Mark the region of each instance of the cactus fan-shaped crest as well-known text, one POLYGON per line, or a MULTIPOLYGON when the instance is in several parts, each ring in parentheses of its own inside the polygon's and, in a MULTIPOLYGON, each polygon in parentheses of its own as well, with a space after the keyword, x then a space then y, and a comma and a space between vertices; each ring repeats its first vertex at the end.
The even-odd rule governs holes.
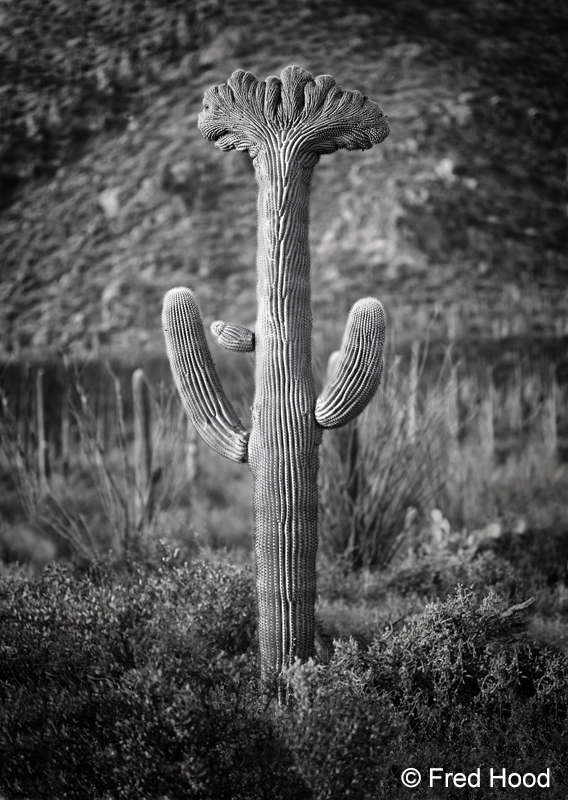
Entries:
POLYGON ((198 125, 204 136, 223 150, 248 150, 254 161, 258 188, 257 319, 254 332, 233 322, 215 321, 211 328, 219 343, 228 350, 255 353, 255 393, 250 434, 245 431, 223 391, 208 348, 197 304, 190 290, 175 289, 165 297, 163 321, 171 368, 187 411, 200 435, 216 450, 234 461, 248 461, 254 479, 253 500, 261 672, 265 681, 272 682, 296 657, 305 660, 314 655, 319 450, 323 429, 344 425, 362 411, 380 384, 386 319, 380 302, 370 297, 357 302, 349 315, 338 363, 321 396, 316 398, 311 359, 312 318, 310 288, 309 219, 309 187, 312 173, 320 155, 340 149, 367 149, 389 135, 388 123, 379 106, 357 92, 343 91, 329 74, 315 77, 295 65, 262 82, 243 70, 234 72, 227 84, 207 89, 198 125))
POLYGON ((297 66, 289 66, 283 70, 280 77, 271 76, 260 82, 252 73, 241 70, 234 71, 227 84, 210 88, 205 94, 203 111, 199 117, 198 125, 204 137, 214 141, 221 150, 250 150, 253 156, 258 148, 266 144, 271 132, 278 130, 288 142, 295 141, 300 148, 316 154, 332 153, 340 148, 365 150, 382 141, 389 133, 388 123, 380 107, 356 91, 343 91, 331 75, 312 76, 308 71, 297 66))

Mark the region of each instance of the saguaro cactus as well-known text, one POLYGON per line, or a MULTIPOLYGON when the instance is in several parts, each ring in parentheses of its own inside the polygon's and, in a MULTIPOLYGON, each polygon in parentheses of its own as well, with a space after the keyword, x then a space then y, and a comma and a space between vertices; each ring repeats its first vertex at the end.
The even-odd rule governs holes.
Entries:
POLYGON ((234 461, 248 462, 254 477, 253 499, 261 672, 265 681, 272 681, 296 657, 306 661, 314 652, 317 530, 317 471, 322 429, 342 426, 360 413, 376 391, 381 378, 386 319, 380 302, 370 297, 357 301, 349 315, 338 363, 320 397, 316 399, 311 360, 312 323, 308 232, 310 179, 320 156, 340 149, 367 149, 383 140, 390 130, 380 107, 357 92, 343 91, 329 75, 314 77, 297 66, 284 68, 280 76, 258 81, 252 73, 237 70, 225 84, 207 90, 198 124, 202 134, 223 150, 248 150, 253 160, 258 188, 257 324, 254 332, 234 323, 213 322, 212 329, 221 345, 231 350, 256 352, 255 393, 250 434, 244 429, 223 390, 206 342, 198 306, 190 290, 177 287, 165 296, 162 319, 172 372, 186 410, 203 439, 215 450, 234 461))
POLYGON ((143 369, 136 369, 132 376, 133 415, 134 425, 134 470, 135 482, 134 509, 135 523, 137 527, 142 527, 144 520, 151 517, 152 510, 150 506, 151 490, 151 474, 152 454, 150 397, 145 375, 143 369))

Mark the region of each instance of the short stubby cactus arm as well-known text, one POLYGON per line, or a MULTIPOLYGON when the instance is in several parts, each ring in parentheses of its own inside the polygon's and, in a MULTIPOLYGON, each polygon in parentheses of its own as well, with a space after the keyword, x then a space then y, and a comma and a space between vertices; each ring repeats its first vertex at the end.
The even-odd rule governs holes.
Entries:
POLYGON ((220 345, 227 350, 238 352, 252 352, 255 348, 255 335, 253 331, 239 324, 218 320, 211 323, 211 330, 220 345))
POLYGON ((355 303, 348 318, 341 348, 328 381, 315 406, 315 416, 318 423, 325 428, 335 428, 343 426, 359 415, 373 397, 380 383, 383 367, 383 353, 386 331, 386 320, 384 311, 380 302, 373 298, 364 298, 355 303))
POLYGON ((164 300, 162 315, 162 323, 171 370, 185 409, 199 434, 211 448, 232 461, 245 463, 248 459, 248 444, 249 434, 243 426, 224 392, 207 343, 198 305, 191 291, 184 288, 174 288, 167 293, 164 300))

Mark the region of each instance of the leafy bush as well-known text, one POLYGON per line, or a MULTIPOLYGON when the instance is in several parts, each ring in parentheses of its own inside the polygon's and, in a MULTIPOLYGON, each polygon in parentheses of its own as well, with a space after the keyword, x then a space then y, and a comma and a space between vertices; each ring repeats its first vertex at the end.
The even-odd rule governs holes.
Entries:
POLYGON ((44 796, 133 798, 166 796, 176 798, 321 798, 336 797, 337 787, 357 787, 356 797, 367 797, 358 788, 379 769, 385 727, 373 704, 353 701, 352 696, 330 686, 319 692, 315 707, 306 698, 284 713, 276 711, 257 683, 254 591, 250 575, 233 567, 199 563, 179 566, 171 560, 155 570, 140 566, 118 572, 107 563, 98 561, 79 577, 60 567, 48 567, 42 576, 32 581, 14 572, 0 582, 0 749, 4 769, 0 773, 0 790, 9 800, 44 796))
MULTIPOLYGON (((336 651, 330 669, 334 681, 356 695, 380 703, 399 725, 398 746, 392 750, 393 774, 399 774, 408 764, 422 770, 444 763, 449 770, 461 771, 468 767, 506 765, 508 770, 538 772, 549 766, 558 787, 561 782, 564 756, 568 742, 567 714, 568 659, 565 655, 538 648, 522 632, 514 608, 507 611, 497 596, 492 593, 479 604, 473 593, 460 588, 454 598, 428 605, 423 612, 400 631, 388 631, 377 637, 368 649, 362 650, 353 640, 336 644, 336 651)), ((522 789, 505 796, 523 797, 522 789)), ((391 788, 395 797, 398 784, 394 782, 391 788)))
MULTIPOLYGON (((391 798, 406 796, 399 776, 409 764, 421 769, 444 763, 463 770, 469 765, 497 765, 534 771, 550 765, 557 789, 568 738, 566 729, 568 658, 530 643, 520 628, 520 609, 506 609, 494 594, 479 603, 474 594, 460 589, 454 598, 430 605, 404 628, 383 632, 365 650, 353 641, 338 642, 330 665, 295 665, 288 672, 291 703, 285 711, 275 708, 260 688, 256 662, 254 589, 250 574, 229 565, 179 564, 170 556, 158 567, 134 565, 119 569, 99 560, 81 574, 50 566, 38 578, 10 570, 0 580, 0 793, 9 800, 38 797, 109 798, 168 797, 311 800, 391 798)), ((558 800, 566 795, 550 791, 547 795, 558 800)))
POLYGON ((367 602, 381 603, 394 595, 421 601, 439 599, 446 600, 460 584, 472 589, 478 599, 482 599, 492 590, 503 597, 512 599, 532 589, 534 584, 528 577, 519 573, 509 560, 490 549, 480 550, 461 547, 451 548, 444 542, 438 547, 430 547, 427 538, 429 532, 423 531, 420 535, 421 541, 417 549, 411 550, 391 563, 387 569, 380 571, 362 570, 354 573, 345 559, 329 559, 323 556, 319 559, 318 588, 322 597, 329 601, 343 601, 351 605, 359 605, 367 602))
POLYGON ((466 558, 460 553, 445 552, 438 554, 430 554, 420 557, 410 557, 388 573, 383 584, 383 591, 395 591, 404 595, 414 594, 430 599, 447 599, 454 591, 458 583, 472 588, 478 598, 485 597, 490 589, 506 597, 514 597, 522 584, 513 567, 505 560, 497 556, 492 551, 486 551, 473 558, 466 558))
POLYGON ((0 790, 10 798, 57 796, 82 798, 108 796, 119 798, 163 796, 207 798, 262 797, 257 787, 275 786, 273 796, 294 796, 295 775, 279 774, 287 753, 274 746, 275 738, 250 666, 255 627, 253 591, 251 577, 232 568, 207 565, 162 567, 158 572, 139 568, 117 574, 104 563, 97 563, 80 579, 59 567, 49 567, 41 577, 31 582, 14 575, 3 580, 0 649, 0 746, 3 768, 0 772, 0 790), (260 772, 270 762, 269 775, 260 772))
POLYGON ((355 798, 362 800, 375 798, 378 786, 384 777, 385 765, 382 754, 393 733, 390 716, 376 698, 361 696, 351 690, 346 691, 335 679, 335 675, 310 661, 305 664, 296 663, 288 671, 289 683, 294 700, 294 712, 283 719, 284 740, 293 756, 296 769, 318 800, 332 800, 336 798, 355 798))

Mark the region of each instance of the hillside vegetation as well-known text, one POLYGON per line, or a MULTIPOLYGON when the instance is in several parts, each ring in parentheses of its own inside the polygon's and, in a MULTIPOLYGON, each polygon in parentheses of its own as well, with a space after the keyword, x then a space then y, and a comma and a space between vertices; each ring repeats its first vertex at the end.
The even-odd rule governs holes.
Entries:
POLYGON ((195 288, 207 319, 231 316, 246 324, 254 319, 256 188, 248 155, 221 153, 201 138, 196 124, 204 89, 225 81, 236 67, 252 70, 260 79, 296 62, 316 74, 331 73, 344 88, 358 89, 380 103, 389 117, 392 133, 384 144, 364 153, 340 152, 322 159, 315 173, 312 208, 313 290, 316 322, 343 314, 354 299, 368 292, 381 295, 393 320, 401 307, 405 325, 424 326, 435 305, 468 313, 476 303, 487 326, 501 303, 524 314, 524 302, 541 296, 562 316, 568 262, 565 195, 568 76, 564 35, 568 10, 556 0, 460 3, 455 0, 384 0, 380 2, 238 2, 133 0, 129 3, 22 0, 4 7, 0 19, 0 93, 3 110, 0 134, 2 209, 0 216, 0 331, 2 352, 105 343, 117 353, 140 347, 161 352, 160 311, 162 293, 178 283, 195 288))

